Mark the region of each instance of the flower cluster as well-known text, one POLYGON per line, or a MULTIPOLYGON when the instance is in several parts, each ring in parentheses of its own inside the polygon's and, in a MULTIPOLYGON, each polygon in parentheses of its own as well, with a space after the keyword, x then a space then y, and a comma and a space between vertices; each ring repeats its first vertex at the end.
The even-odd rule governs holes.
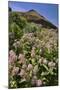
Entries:
MULTIPOLYGON (((17 33, 14 32, 13 28, 12 31, 9 32, 10 37, 9 54, 9 88, 13 88, 28 87, 34 87, 45 86, 58 85, 58 35, 56 31, 52 29, 48 29, 41 27, 40 26, 35 24, 36 23, 29 23, 29 27, 28 24, 23 28, 21 28, 19 25, 20 29, 19 28, 18 30, 18 24, 16 29, 17 33), (23 34, 20 35, 20 39, 18 36, 19 31, 20 30, 21 33, 21 29, 23 33, 23 34), (12 32, 13 30, 14 36, 16 33, 16 37, 15 39, 15 35, 14 38, 12 32)), ((20 23, 19 24, 20 26, 20 23)))

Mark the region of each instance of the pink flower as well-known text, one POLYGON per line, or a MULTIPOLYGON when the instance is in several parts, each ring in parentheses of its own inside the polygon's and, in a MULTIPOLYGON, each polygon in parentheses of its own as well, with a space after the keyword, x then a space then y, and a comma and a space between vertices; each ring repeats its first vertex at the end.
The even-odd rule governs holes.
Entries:
POLYGON ((16 48, 18 48, 20 44, 20 41, 17 41, 12 45, 16 48))
POLYGON ((42 86, 42 80, 38 79, 40 80, 36 80, 36 86, 42 86))
POLYGON ((54 67, 55 65, 55 63, 51 61, 51 62, 48 63, 48 67, 54 67))
POLYGON ((9 55, 9 63, 14 63, 17 59, 17 57, 14 51, 12 50, 10 50, 9 55))
POLYGON ((43 63, 43 60, 41 59, 40 58, 38 62, 40 63, 38 64, 41 64, 43 63))
POLYGON ((28 64, 27 70, 32 70, 33 68, 32 64, 28 64))
POLYGON ((47 64, 48 62, 45 58, 43 61, 43 64, 47 64))
POLYGON ((35 47, 33 47, 31 51, 31 57, 34 58, 35 56, 35 47))
POLYGON ((12 74, 13 76, 17 74, 18 74, 19 68, 20 67, 15 67, 15 65, 12 71, 12 74))
POLYGON ((23 54, 19 54, 19 57, 18 57, 20 65, 22 62, 22 64, 25 63, 25 58, 23 54))
POLYGON ((26 69, 27 67, 26 63, 25 65, 24 63, 22 66, 22 69, 26 69))
POLYGON ((37 77, 35 76, 33 76, 31 83, 32 85, 36 85, 36 83, 37 77))
POLYGON ((38 62, 40 63, 38 64, 47 64, 48 62, 45 58, 41 57, 43 58, 40 58, 38 62))
POLYGON ((19 74, 22 78, 25 74, 25 70, 23 69, 22 68, 19 74))

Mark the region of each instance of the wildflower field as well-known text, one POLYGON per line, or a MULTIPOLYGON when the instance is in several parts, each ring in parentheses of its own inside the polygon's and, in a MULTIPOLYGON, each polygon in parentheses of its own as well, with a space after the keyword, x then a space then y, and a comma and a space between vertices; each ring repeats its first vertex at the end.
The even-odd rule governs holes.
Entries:
POLYGON ((43 27, 41 24, 39 24, 32 22, 28 22, 26 18, 22 16, 21 16, 16 12, 9 12, 9 54, 8 58, 9 58, 8 62, 9 66, 8 64, 9 84, 9 88, 20 88, 35 87, 50 86, 54 86, 58 85, 58 30, 56 29, 43 27))

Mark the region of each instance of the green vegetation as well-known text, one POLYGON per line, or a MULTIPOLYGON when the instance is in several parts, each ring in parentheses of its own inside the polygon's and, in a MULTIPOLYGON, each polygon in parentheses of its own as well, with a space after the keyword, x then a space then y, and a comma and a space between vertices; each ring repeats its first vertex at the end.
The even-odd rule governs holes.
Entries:
POLYGON ((56 29, 50 28, 49 24, 47 27, 49 27, 49 28, 43 27, 43 25, 37 23, 32 21, 30 23, 27 19, 27 17, 22 15, 22 13, 16 12, 9 12, 9 62, 8 60, 9 64, 9 88, 16 88, 31 87, 48 86, 53 86, 58 85, 58 32, 57 34, 56 29))

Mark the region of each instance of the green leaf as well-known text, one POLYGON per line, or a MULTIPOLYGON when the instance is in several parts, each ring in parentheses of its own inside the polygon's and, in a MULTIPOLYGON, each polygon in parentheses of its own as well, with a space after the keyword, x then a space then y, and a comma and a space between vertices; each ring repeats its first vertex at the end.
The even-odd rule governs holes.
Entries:
POLYGON ((48 67, 44 64, 42 64, 44 68, 48 71, 49 71, 48 67))

